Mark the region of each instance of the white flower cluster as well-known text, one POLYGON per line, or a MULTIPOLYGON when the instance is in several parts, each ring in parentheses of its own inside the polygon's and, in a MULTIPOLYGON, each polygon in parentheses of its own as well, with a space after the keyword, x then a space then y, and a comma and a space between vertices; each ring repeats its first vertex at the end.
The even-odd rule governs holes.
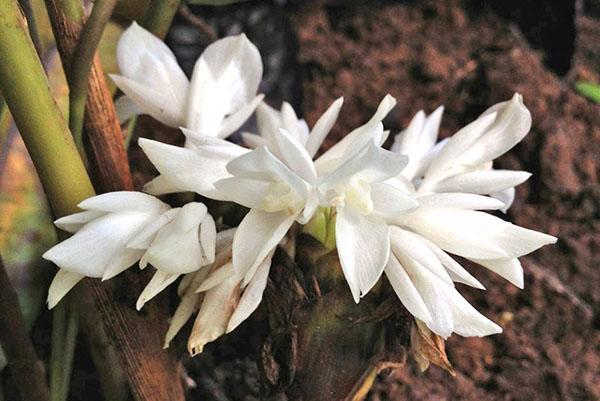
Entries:
POLYGON ((482 336, 500 332, 501 328, 475 310, 454 288, 457 281, 483 290, 483 286, 449 254, 466 258, 493 271, 522 288, 524 274, 518 258, 556 240, 552 236, 519 227, 483 211, 508 209, 514 197, 514 187, 530 177, 527 172, 493 169, 492 161, 519 143, 530 130, 531 118, 518 93, 509 101, 497 104, 448 139, 437 142, 442 107, 427 117, 421 110, 396 138, 391 151, 381 148, 389 134, 381 122, 396 103, 394 98, 387 94, 372 118, 315 159, 318 150, 336 120, 344 99, 336 100, 310 130, 286 102, 278 111, 265 104, 257 93, 263 67, 258 49, 243 35, 224 38, 210 45, 197 61, 190 82, 165 44, 134 23, 123 35, 116 50, 121 74, 112 78, 126 95, 117 102, 121 118, 145 112, 168 126, 180 127, 187 139, 184 148, 140 138, 140 146, 161 174, 146 185, 145 191, 153 195, 189 191, 214 200, 234 202, 251 209, 237 228, 217 232, 215 223, 204 204, 195 202, 174 209, 151 195, 134 192, 114 192, 93 197, 78 205, 86 211, 56 220, 56 226, 76 234, 49 250, 43 255, 61 268, 50 288, 48 305, 53 306, 84 276, 109 279, 138 261, 142 269, 150 263, 157 272, 138 299, 138 308, 181 276, 179 287, 181 301, 168 330, 165 346, 198 309, 189 344, 191 354, 201 352, 204 345, 238 326, 257 308, 263 295, 274 251, 295 222, 304 225, 324 210, 335 225, 335 244, 346 280, 356 303, 372 289, 383 273, 406 308, 435 333, 445 338, 455 332, 464 336, 482 336), (259 133, 242 133, 247 148, 225 140, 256 111, 259 133))

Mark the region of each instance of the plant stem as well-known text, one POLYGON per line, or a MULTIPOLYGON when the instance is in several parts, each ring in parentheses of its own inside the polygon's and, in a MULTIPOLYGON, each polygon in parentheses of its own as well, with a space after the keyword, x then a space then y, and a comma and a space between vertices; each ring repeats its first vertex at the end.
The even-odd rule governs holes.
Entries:
POLYGON ((6 354, 9 368, 14 385, 23 400, 34 401, 49 401, 49 393, 41 363, 38 359, 28 334, 18 301, 17 294, 13 288, 0 256, 0 341, 6 354))
MULTIPOLYGON (((105 80, 105 76, 98 55, 95 53, 88 82, 84 121, 85 135, 83 139, 87 157, 89 161, 89 170, 94 183, 100 191, 123 190, 133 190, 133 185, 126 153, 124 147, 123 134, 120 127, 112 99, 105 80)), ((83 22, 83 9, 79 0, 46 0, 48 13, 58 48, 65 71, 69 72, 79 60, 75 59, 73 55, 78 45, 83 22)))
POLYGON ((53 311, 51 346, 50 365, 49 369, 50 385, 50 401, 61 401, 61 387, 63 383, 62 378, 62 368, 64 344, 65 343, 66 321, 67 307, 65 302, 61 302, 55 307, 53 311))
POLYGON ((153 33, 160 38, 164 38, 166 35, 170 26, 174 16, 177 12, 180 1, 178 0, 152 0, 148 7, 141 24, 145 28, 153 33))
POLYGON ((19 0, 22 9, 24 14, 25 14, 28 25, 30 35, 35 47, 37 52, 40 57, 43 53, 43 50, 40 37, 36 19, 32 5, 30 0, 19 0))
POLYGON ((82 135, 86 101, 88 90, 88 82, 95 54, 103 32, 106 26, 109 21, 117 0, 96 0, 93 7, 91 14, 80 37, 79 41, 73 53, 71 67, 69 73, 67 74, 69 83, 69 127, 74 137, 79 149, 83 149, 82 135))
POLYGON ((25 21, 15 0, 2 0, 0 4, 0 76, 0 89, 31 156, 54 213, 59 216, 70 214, 78 211, 77 204, 82 200, 94 195, 93 188, 62 115, 52 95, 41 63, 29 36, 25 21))

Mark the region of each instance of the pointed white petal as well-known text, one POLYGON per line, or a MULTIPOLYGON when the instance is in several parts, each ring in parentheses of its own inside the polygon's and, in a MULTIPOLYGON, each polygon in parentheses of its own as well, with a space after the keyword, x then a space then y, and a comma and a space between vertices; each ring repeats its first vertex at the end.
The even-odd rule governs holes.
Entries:
POLYGON ((161 213, 169 209, 168 205, 153 196, 139 192, 129 191, 117 191, 106 193, 89 198, 77 204, 81 209, 108 212, 127 212, 125 211, 152 213, 161 213))
POLYGON ((431 207, 450 208, 468 210, 498 210, 505 206, 502 201, 486 196, 463 193, 438 193, 434 194, 417 197, 417 200, 422 207, 431 207))
POLYGON ((154 239, 157 232, 174 218, 178 212, 178 209, 172 209, 157 217, 144 226, 126 245, 127 248, 134 249, 145 250, 150 247, 151 244, 154 239))
POLYGON ((153 179, 145 184, 144 185, 143 190, 148 193, 155 196, 186 191, 168 180, 165 176, 159 175, 153 179))
POLYGON ((219 149, 212 147, 204 149, 188 149, 165 144, 159 142, 141 138, 139 142, 140 146, 154 165, 165 178, 170 183, 179 187, 181 191, 193 191, 206 196, 214 196, 214 182, 230 176, 225 167, 229 161, 235 158, 235 153, 228 148, 223 147, 219 149))
POLYGON ((485 287, 474 277, 456 261, 445 252, 437 246, 423 237, 419 237, 423 242, 427 244, 448 272, 453 281, 462 283, 478 289, 485 290, 485 287))
POLYGON ((403 191, 391 185, 384 183, 376 183, 371 185, 371 198, 373 202, 373 208, 374 212, 383 217, 390 218, 394 218, 406 213, 411 210, 416 208, 420 205, 417 200, 403 191))
POLYGON ((119 261, 123 253, 127 252, 126 244, 145 225, 152 216, 144 213, 134 212, 127 212, 123 213, 112 213, 98 218, 82 227, 76 234, 51 248, 43 254, 44 258, 53 262, 58 266, 69 271, 91 277, 101 278, 113 261, 119 261))
POLYGON ((63 297, 80 281, 85 277, 84 275, 67 271, 68 270, 59 269, 52 282, 49 288, 47 299, 48 309, 54 308, 63 297))
POLYGON ((351 145, 357 151, 374 138, 378 146, 385 141, 382 128, 380 129, 381 122, 389 112, 396 104, 395 98, 388 94, 384 97, 377 110, 370 120, 362 126, 352 131, 322 155, 315 161, 317 169, 320 174, 324 174, 336 168, 338 163, 335 162, 345 156, 347 160, 352 157, 351 145))
POLYGON ((387 262, 390 251, 389 228, 383 221, 372 215, 363 215, 349 207, 337 208, 336 227, 336 242, 340 261, 345 278, 349 285, 356 303, 373 287, 381 275, 387 262))
POLYGON ((472 259, 472 261, 481 265, 496 273, 510 282, 519 288, 524 289, 524 278, 523 269, 520 262, 516 257, 511 259, 472 259))
POLYGON ((233 160, 227 164, 226 168, 229 173, 237 177, 276 182, 282 182, 288 184, 299 196, 306 196, 307 186, 305 181, 278 159, 265 147, 260 147, 245 154, 233 160))
POLYGON ((392 151, 417 157, 421 156, 418 154, 419 144, 425 123, 426 119, 425 111, 421 110, 415 114, 415 115, 410 122, 409 125, 394 138, 394 142, 391 148, 392 151))
POLYGON ((185 93, 183 98, 176 101, 167 97, 161 88, 147 86, 136 81, 119 75, 110 75, 113 81, 138 108, 140 110, 166 125, 173 127, 181 126, 185 123, 182 111, 184 105, 185 93))
POLYGON ((455 288, 445 283, 432 273, 415 262, 408 261, 403 265, 411 280, 424 301, 432 317, 431 323, 426 325, 433 331, 444 338, 448 337, 454 332, 463 336, 484 336, 501 332, 501 328, 497 325, 482 315, 461 296, 455 288))
POLYGON ((493 113, 497 113, 494 123, 490 128, 468 151, 461 155, 460 162, 464 164, 474 165, 490 161, 504 154, 522 140, 530 130, 532 121, 530 113, 523 103, 522 95, 516 93, 510 101, 500 103, 492 107, 482 114, 482 117, 493 113))
POLYGON ((512 204, 515 198, 515 188, 509 188, 507 189, 499 192, 491 193, 490 196, 504 203, 504 206, 499 209, 505 214, 512 204))
POLYGON ((493 193, 502 191, 516 186, 526 181, 532 174, 523 171, 501 170, 485 170, 483 171, 473 171, 459 174, 436 183, 433 187, 434 192, 457 192, 478 194, 487 195, 493 193))
POLYGON ((256 94, 262 75, 262 62, 257 48, 249 41, 245 35, 241 34, 219 40, 208 46, 196 63, 192 77, 188 102, 188 113, 185 126, 198 131, 204 135, 217 136, 222 122, 225 116, 233 113, 252 101, 256 94))
MULTIPOLYGON (((256 110, 256 114, 258 131, 267 143, 275 144, 276 142, 275 138, 283 124, 280 113, 269 105, 263 102, 264 103, 259 104, 256 110)), ((279 156, 278 150, 270 149, 276 156, 279 156)))
POLYGON ((357 155, 340 166, 332 173, 324 178, 321 186, 326 190, 334 187, 340 183, 344 183, 354 177, 359 178, 369 183, 381 182, 393 177, 397 176, 408 161, 407 157, 384 149, 380 147, 372 141, 357 154, 357 155))
POLYGON ((437 256, 420 236, 398 227, 392 226, 390 229, 390 239, 392 252, 402 264, 406 258, 411 258, 430 271, 447 284, 453 286, 453 282, 437 256))
POLYGON ((279 128, 286 130, 295 140, 301 144, 303 148, 306 140, 307 132, 303 130, 304 124, 301 128, 300 122, 293 108, 289 103, 284 101, 281 107, 281 116, 282 126, 279 128))
POLYGON ((244 290, 243 294, 228 323, 226 333, 233 331, 236 328, 254 312, 261 302, 263 294, 267 284, 268 275, 270 270, 273 253, 272 251, 258 267, 253 277, 244 290))
POLYGON ((255 209, 251 209, 250 211, 244 218, 237 229, 234 237, 232 257, 234 268, 238 277, 244 277, 247 272, 256 268, 277 245, 283 238, 294 222, 297 214, 290 215, 286 211, 271 213, 266 212, 255 209))
POLYGON ((224 119, 216 136, 219 138, 226 138, 233 134, 233 133, 245 123, 255 110, 259 103, 263 100, 264 96, 265 95, 261 94, 256 96, 252 101, 246 104, 236 111, 224 119))
POLYGON ((393 254, 390 255, 389 259, 384 271, 392 287, 402 303, 413 316, 429 324, 431 323, 432 318, 423 300, 409 278, 401 264, 393 254))
POLYGON ((149 301, 161 292, 167 287, 175 281, 180 275, 168 273, 157 270, 150 281, 143 290, 138 299, 136 303, 136 308, 138 311, 141 310, 145 303, 149 301))
POLYGON ((530 253, 544 245, 556 242, 556 238, 549 235, 520 227, 483 212, 420 206, 421 207, 415 211, 398 219, 399 223, 408 227, 413 231, 424 237, 443 249, 451 253, 469 258, 482 259, 491 259, 517 257, 530 253))
POLYGON ((244 131, 241 135, 244 142, 249 148, 253 149, 262 146, 267 146, 268 144, 266 140, 266 139, 259 135, 254 134, 245 132, 244 131))
POLYGON ((231 177, 217 181, 214 185, 216 189, 225 196, 227 200, 232 201, 246 207, 251 208, 256 207, 262 203, 266 196, 270 193, 272 183, 266 181, 236 177, 231 177))
POLYGON ((496 117, 496 113, 493 113, 482 116, 453 135, 439 152, 426 171, 424 180, 422 186, 430 185, 448 176, 448 172, 453 167, 460 156, 482 135, 493 125, 496 117))
POLYGON ((106 266, 102 276, 102 280, 105 281, 110 279, 116 276, 126 270, 137 262, 144 255, 144 251, 135 249, 125 249, 114 256, 106 266))
POLYGON ((55 220, 54 224, 59 228, 64 231, 68 232, 73 233, 77 232, 82 226, 106 213, 102 211, 90 210, 82 212, 69 215, 55 220))
POLYGON ((308 153, 301 142, 284 129, 280 129, 279 133, 276 137, 277 143, 279 148, 282 153, 282 161, 284 161, 288 167, 306 181, 309 182, 314 182, 317 176, 316 170, 312 158, 308 153))
POLYGON ((336 121, 343 104, 343 97, 336 99, 322 116, 316 122, 307 139, 305 147, 311 158, 314 157, 336 121))
POLYGON ((201 283, 195 291, 197 293, 205 292, 213 288, 222 283, 234 274, 233 266, 234 265, 230 262, 223 265, 210 273, 206 279, 201 283))

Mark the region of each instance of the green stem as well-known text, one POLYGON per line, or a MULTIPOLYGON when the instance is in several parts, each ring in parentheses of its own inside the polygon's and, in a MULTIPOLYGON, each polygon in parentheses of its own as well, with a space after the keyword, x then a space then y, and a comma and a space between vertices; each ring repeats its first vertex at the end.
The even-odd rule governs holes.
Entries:
POLYGON ((73 365, 78 332, 79 330, 79 315, 77 311, 77 305, 73 302, 74 298, 72 296, 67 304, 67 320, 63 352, 64 352, 62 360, 62 375, 60 401, 67 401, 73 365))
POLYGON ((22 10, 26 17, 31 38, 37 51, 39 55, 43 55, 43 50, 40 37, 35 14, 30 0, 19 0, 22 10))
POLYGON ((73 53, 70 71, 68 75, 69 87, 69 127, 75 139, 76 144, 80 150, 83 149, 82 136, 89 77, 95 54, 103 32, 111 16, 117 0, 96 0, 90 16, 80 37, 78 44, 73 53))
POLYGON ((142 26, 153 33, 160 38, 164 38, 166 35, 180 3, 180 0, 152 0, 145 14, 141 24, 142 26))
POLYGON ((30 154, 55 215, 60 216, 78 212, 77 204, 82 200, 94 195, 94 190, 65 121, 53 97, 42 65, 29 36, 25 21, 15 0, 1 0, 0 5, 0 68, 0 89, 30 154))
POLYGON ((51 345, 50 366, 49 374, 50 378, 50 401, 61 401, 61 396, 62 392, 61 387, 63 383, 62 376, 63 350, 64 350, 66 327, 66 320, 67 311, 66 302, 61 302, 54 308, 53 313, 51 345))

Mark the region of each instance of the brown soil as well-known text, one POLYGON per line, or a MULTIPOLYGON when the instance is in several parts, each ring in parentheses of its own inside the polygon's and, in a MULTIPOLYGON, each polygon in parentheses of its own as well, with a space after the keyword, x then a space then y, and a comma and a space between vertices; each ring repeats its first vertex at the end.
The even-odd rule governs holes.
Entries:
POLYGON ((526 288, 522 291, 481 269, 471 269, 489 289, 484 292, 462 288, 463 292, 481 311, 504 327, 504 334, 481 339, 453 337, 447 343, 448 354, 458 373, 455 379, 436 367, 423 374, 413 365, 381 378, 370 395, 370 400, 498 400, 597 400, 600 393, 600 341, 598 312, 600 305, 600 272, 597 268, 600 258, 600 189, 598 185, 600 145, 600 107, 577 95, 571 88, 572 78, 597 79, 600 56, 597 44, 600 23, 591 16, 581 16, 577 21, 578 37, 568 78, 560 78, 544 64, 542 50, 534 50, 520 30, 486 7, 456 0, 396 3, 392 2, 336 2, 310 3, 299 6, 292 18, 299 42, 299 60, 303 71, 304 113, 311 124, 337 96, 344 95, 345 104, 330 141, 336 140, 367 119, 387 92, 398 98, 397 110, 386 121, 393 133, 406 125, 414 113, 422 108, 429 112, 442 103, 446 108, 441 132, 447 136, 472 120, 489 105, 509 98, 515 92, 521 92, 533 116, 533 131, 518 147, 499 160, 498 166, 531 171, 534 177, 518 189, 517 199, 509 214, 510 220, 527 227, 548 232, 560 238, 559 244, 541 250, 523 260, 526 273, 526 288))

